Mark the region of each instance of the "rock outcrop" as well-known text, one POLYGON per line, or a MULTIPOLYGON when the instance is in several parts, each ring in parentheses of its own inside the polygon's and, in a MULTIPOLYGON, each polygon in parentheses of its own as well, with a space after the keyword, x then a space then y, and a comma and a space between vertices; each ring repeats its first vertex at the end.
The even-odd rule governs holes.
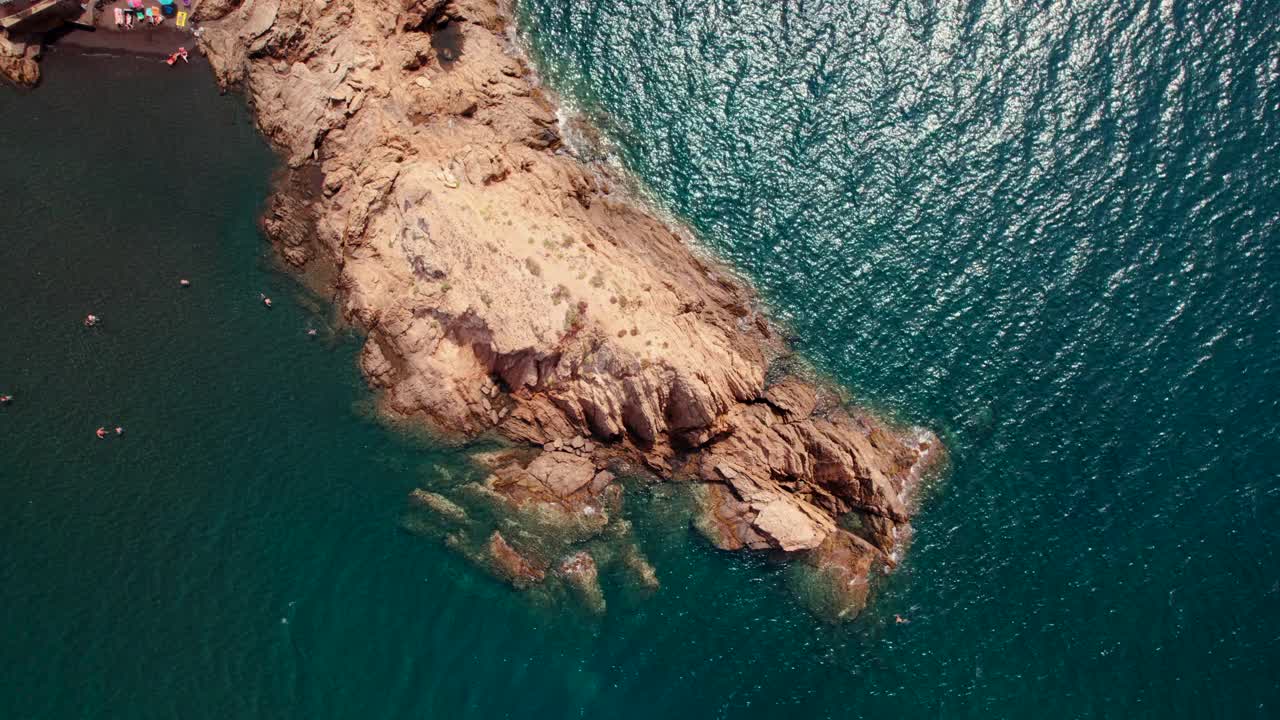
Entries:
MULTIPOLYGON (((619 457, 641 462, 659 476, 700 482, 706 513, 696 523, 719 548, 772 549, 863 577, 872 563, 888 564, 909 515, 910 486, 935 439, 926 433, 903 434, 839 406, 832 391, 793 378, 767 382, 770 359, 785 351, 745 285, 694 251, 683 235, 616 191, 608 170, 584 163, 563 148, 554 107, 508 44, 508 13, 494 0, 204 0, 195 11, 206 23, 201 42, 223 87, 243 90, 263 132, 281 150, 289 169, 263 225, 291 264, 321 263, 330 269, 341 310, 368 335, 359 363, 390 413, 423 418, 439 431, 466 437, 491 432, 543 449, 532 461, 500 463, 474 491, 569 522, 584 541, 599 534, 620 493, 605 465, 619 457)), ((518 586, 535 585, 551 574, 567 578, 589 605, 595 605, 595 564, 578 555, 535 560, 495 530, 487 551, 498 572, 518 586)), ((651 565, 628 552, 626 562, 657 584, 651 565)), ((450 507, 424 495, 420 503, 451 514, 450 507)))
POLYGON ((39 83, 41 76, 39 62, 46 36, 63 27, 68 21, 82 22, 85 6, 75 0, 55 0, 51 2, 24 3, 7 1, 0 3, 0 17, 4 22, 0 24, 0 81, 7 81, 22 87, 34 87, 39 83))
POLYGON ((499 531, 494 531, 489 539, 489 552, 494 564, 495 571, 514 586, 519 589, 527 588, 542 581, 545 577, 545 569, 540 567, 512 547, 499 531))
POLYGON ((604 613, 606 606, 606 602, 598 580, 598 570, 594 558, 585 551, 577 551, 563 560, 557 568, 557 573, 563 577, 585 607, 596 613, 604 613))
POLYGON ((28 40, 18 38, 12 39, 0 33, 0 78, 22 87, 34 87, 40 81, 40 68, 38 61, 41 51, 40 38, 28 40))

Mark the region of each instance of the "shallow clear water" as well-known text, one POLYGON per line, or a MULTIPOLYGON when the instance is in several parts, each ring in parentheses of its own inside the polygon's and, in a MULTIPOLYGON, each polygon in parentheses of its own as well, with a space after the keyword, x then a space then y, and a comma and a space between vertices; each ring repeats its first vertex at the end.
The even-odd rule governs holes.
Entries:
POLYGON ((0 255, 0 391, 17 395, 0 425, 0 715, 7 717, 667 717, 1184 716, 1272 716, 1280 630, 1280 437, 1277 430, 1277 144, 1278 9, 1273 4, 733 3, 524 0, 525 26, 546 77, 597 120, 640 182, 751 278, 820 366, 889 413, 936 428, 952 447, 952 472, 928 497, 908 559, 857 623, 833 628, 811 619, 788 594, 779 569, 753 558, 717 553, 690 535, 674 497, 633 488, 628 508, 664 586, 645 600, 606 577, 609 612, 602 620, 531 602, 400 526, 407 490, 464 473, 456 454, 396 434, 372 420, 354 364, 357 341, 330 323, 328 307, 275 269, 254 224, 274 163, 238 98, 218 96, 208 75, 118 58, 50 57, 46 85, 31 95, 0 88, 5 213, 0 255), (123 423, 126 437, 97 441, 93 428, 123 423), (87 311, 106 319, 91 332, 78 324, 87 311))

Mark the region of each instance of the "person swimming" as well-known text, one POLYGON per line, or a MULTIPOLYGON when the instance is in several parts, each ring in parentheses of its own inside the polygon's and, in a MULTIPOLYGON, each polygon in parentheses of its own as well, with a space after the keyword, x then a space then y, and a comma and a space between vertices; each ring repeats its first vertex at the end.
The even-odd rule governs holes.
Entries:
POLYGON ((272 303, 271 299, 264 294, 260 294, 263 304, 268 308, 272 307, 272 303))
POLYGON ((107 435, 107 430, 103 427, 99 427, 95 433, 99 439, 105 439, 107 435))
POLYGON ((184 288, 190 287, 191 283, 187 278, 181 278, 180 281, 180 286, 184 288))
POLYGON ((909 619, 905 618, 898 614, 894 614, 896 624, 908 624, 911 622, 909 619))
POLYGON ((122 436, 124 432, 123 428, 120 426, 115 427, 115 432, 117 436, 122 436))
POLYGON ((91 327, 95 326, 100 322, 100 318, 93 314, 88 314, 84 320, 84 325, 87 327, 91 327))
POLYGON ((0 405, 6 405, 10 404, 12 400, 12 396, 6 394, 4 395, 0 395, 0 405))
POLYGON ((311 337, 316 337, 317 335, 317 330, 313 328, 307 330, 307 335, 311 337))

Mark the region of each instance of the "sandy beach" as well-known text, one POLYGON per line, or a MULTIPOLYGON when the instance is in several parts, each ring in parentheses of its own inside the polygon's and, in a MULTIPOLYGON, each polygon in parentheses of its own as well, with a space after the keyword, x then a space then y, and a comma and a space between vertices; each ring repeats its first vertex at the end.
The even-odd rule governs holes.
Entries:
MULTIPOLYGON (((157 25, 136 22, 132 28, 122 29, 115 27, 114 9, 127 9, 125 0, 114 0, 95 13, 93 30, 69 25, 47 36, 46 41, 50 46, 76 48, 84 51, 166 57, 182 46, 194 55, 198 53, 198 43, 192 32, 195 27, 194 21, 188 20, 186 28, 178 28, 174 17, 165 18, 157 25)), ((190 11, 179 4, 179 11, 190 11)), ((156 3, 147 3, 158 7, 156 3)))

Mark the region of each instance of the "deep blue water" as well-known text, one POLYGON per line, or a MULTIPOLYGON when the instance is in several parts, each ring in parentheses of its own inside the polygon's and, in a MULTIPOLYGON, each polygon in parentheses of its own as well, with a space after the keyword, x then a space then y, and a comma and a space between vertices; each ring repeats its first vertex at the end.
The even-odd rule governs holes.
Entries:
POLYGON ((545 79, 605 131, 608 149, 654 203, 691 224, 705 243, 751 278, 812 360, 882 411, 935 428, 951 446, 951 470, 926 499, 910 554, 861 619, 840 627, 813 620, 788 592, 779 568, 750 557, 717 553, 695 538, 665 490, 631 489, 628 514, 664 585, 646 599, 605 578, 610 611, 600 620, 530 601, 401 526, 407 490, 465 476, 459 457, 378 424, 354 365, 358 340, 333 322, 325 302, 276 269, 254 223, 275 164, 238 98, 219 96, 207 75, 138 60, 50 56, 45 87, 30 95, 0 88, 4 233, 0 243, 0 390, 17 398, 0 412, 0 710, 2 718, 794 717, 1274 717, 1280 704, 1280 452, 1277 224, 1280 213, 1280 8, 1274 3, 634 2, 523 0, 522 27, 545 79), (124 424, 126 437, 98 441, 91 432, 102 423, 124 424), (86 311, 106 318, 101 329, 79 326, 86 311))
POLYGON ((654 203, 691 223, 705 243, 748 275, 794 332, 800 348, 864 399, 942 432, 952 449, 953 471, 918 518, 916 544, 876 610, 911 616, 910 630, 876 642, 841 667, 842 686, 805 695, 800 704, 840 715, 1275 716, 1280 700, 1280 373, 1280 3, 1212 0, 1124 1, 744 0, 525 0, 523 25, 546 79, 607 134, 603 150, 635 175, 654 203))

